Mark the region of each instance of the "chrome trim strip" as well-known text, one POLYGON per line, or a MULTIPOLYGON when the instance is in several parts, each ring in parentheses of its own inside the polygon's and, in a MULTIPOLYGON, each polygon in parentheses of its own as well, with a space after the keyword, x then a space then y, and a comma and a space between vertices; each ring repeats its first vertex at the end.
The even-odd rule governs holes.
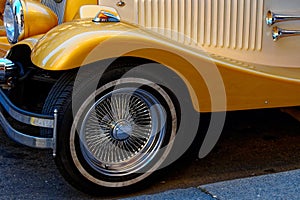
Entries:
POLYGON ((272 32, 272 36, 274 41, 278 41, 281 38, 295 36, 300 36, 300 30, 290 30, 282 29, 276 26, 274 26, 272 32))
POLYGON ((26 124, 40 127, 49 128, 54 128, 54 121, 53 116, 43 115, 38 114, 25 111, 16 107, 7 97, 2 90, 1 88, 0 91, 0 103, 9 115, 18 121, 26 124))
POLYGON ((56 141, 53 140, 53 138, 42 138, 26 135, 14 129, 8 122, 5 118, 3 114, 0 111, 0 123, 2 127, 8 136, 14 141, 27 146, 35 148, 40 148, 44 149, 53 148, 55 145, 56 147, 56 141))
POLYGON ((52 140, 53 142, 53 147, 52 145, 53 151, 53 157, 56 157, 56 149, 57 145, 56 147, 57 135, 57 129, 58 115, 58 111, 56 108, 54 111, 54 121, 53 136, 52 140))
POLYGON ((267 13, 266 17, 266 21, 267 25, 271 26, 275 24, 275 23, 289 21, 300 20, 300 15, 295 15, 283 14, 279 14, 273 13, 273 12, 269 10, 267 13))

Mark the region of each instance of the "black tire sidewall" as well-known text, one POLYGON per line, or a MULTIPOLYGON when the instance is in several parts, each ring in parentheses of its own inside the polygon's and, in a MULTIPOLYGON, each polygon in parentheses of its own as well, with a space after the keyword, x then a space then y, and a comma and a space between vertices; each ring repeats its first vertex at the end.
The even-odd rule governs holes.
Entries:
MULTIPOLYGON (((73 117, 76 113, 82 101, 90 95, 94 90, 100 86, 120 78, 133 77, 137 77, 151 81, 161 86, 166 90, 169 95, 175 97, 179 95, 182 101, 191 109, 191 104, 187 97, 187 93, 183 94, 181 90, 187 91, 186 88, 182 88, 178 89, 177 85, 183 86, 183 84, 178 82, 178 78, 172 73, 168 70, 162 66, 158 66, 159 68, 153 71, 153 68, 142 66, 129 70, 130 74, 127 69, 118 69, 107 72, 101 78, 94 70, 96 69, 85 70, 83 77, 77 76, 75 81, 72 100, 76 99, 77 103, 73 104, 63 105, 66 107, 64 115, 61 121, 61 125, 58 131, 59 132, 58 143, 58 155, 56 158, 56 162, 60 170, 68 181, 74 186, 83 191, 93 193, 98 190, 101 185, 98 185, 86 179, 78 170, 72 158, 70 147, 70 128, 73 123, 73 117), (158 69, 161 74, 157 74, 158 69), (164 74, 165 77, 160 76, 164 74), (94 85, 91 87, 88 85, 94 85)), ((92 169, 86 164, 80 154, 79 141, 77 136, 76 151, 79 156, 79 159, 82 164, 83 168, 88 169, 88 172, 99 178, 106 178, 109 182, 109 177, 102 177, 94 173, 92 169)), ((159 93, 155 93, 165 107, 167 105, 160 96, 159 98, 159 93)), ((170 141, 170 136, 164 142, 166 146, 170 141)), ((171 158, 171 161, 164 164, 166 166, 173 162, 171 158)), ((186 124, 187 120, 179 119, 186 124)), ((182 112, 178 112, 177 115, 183 114, 182 112)), ((123 177, 126 179, 133 177, 123 177)), ((136 184, 127 186, 131 187, 136 184)), ((140 176, 136 174, 132 176, 140 176)), ((149 166, 153 166, 154 163, 149 166)), ((158 156, 158 160, 159 158, 161 155, 158 156)))

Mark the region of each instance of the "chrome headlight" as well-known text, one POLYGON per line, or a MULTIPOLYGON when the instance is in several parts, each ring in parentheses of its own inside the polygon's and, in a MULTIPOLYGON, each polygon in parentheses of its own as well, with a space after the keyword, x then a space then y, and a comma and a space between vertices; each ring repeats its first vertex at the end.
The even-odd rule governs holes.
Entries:
POLYGON ((6 3, 4 11, 4 25, 5 27, 8 40, 11 43, 17 43, 19 40, 20 35, 23 35, 24 33, 24 12, 23 7, 22 0, 8 0, 6 3))

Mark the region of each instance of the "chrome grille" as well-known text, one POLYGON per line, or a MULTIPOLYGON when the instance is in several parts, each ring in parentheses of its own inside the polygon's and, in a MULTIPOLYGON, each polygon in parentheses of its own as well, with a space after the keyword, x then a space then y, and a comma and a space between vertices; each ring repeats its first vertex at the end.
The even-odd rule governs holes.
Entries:
POLYGON ((187 43, 198 46, 209 46, 227 48, 249 50, 261 50, 262 46, 263 18, 263 12, 264 0, 135 0, 135 21, 140 25, 149 28, 162 34, 172 39, 183 43, 187 43))
POLYGON ((56 13, 56 16, 57 14, 59 24, 61 24, 64 20, 64 15, 66 0, 64 0, 60 3, 57 3, 53 0, 41 0, 41 3, 48 7, 56 13))

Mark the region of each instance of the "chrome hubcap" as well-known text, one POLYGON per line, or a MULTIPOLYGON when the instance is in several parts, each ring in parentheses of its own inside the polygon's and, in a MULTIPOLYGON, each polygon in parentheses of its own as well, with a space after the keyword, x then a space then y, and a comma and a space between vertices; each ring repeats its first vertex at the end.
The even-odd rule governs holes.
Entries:
POLYGON ((132 134, 133 129, 131 123, 125 120, 121 120, 114 125, 113 125, 112 129, 111 136, 116 140, 122 141, 128 139, 132 134))

